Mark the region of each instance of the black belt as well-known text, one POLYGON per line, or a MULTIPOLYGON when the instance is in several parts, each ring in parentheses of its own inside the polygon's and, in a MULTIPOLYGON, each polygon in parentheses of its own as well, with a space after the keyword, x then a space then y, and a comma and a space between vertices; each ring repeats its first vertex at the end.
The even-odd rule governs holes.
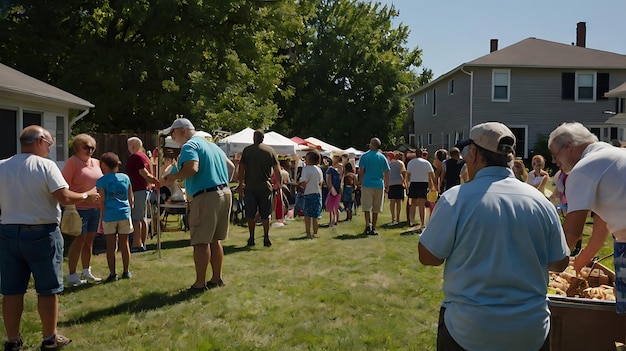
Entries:
POLYGON ((49 224, 28 225, 24 224, 4 224, 4 226, 16 228, 20 231, 36 231, 51 230, 52 228, 57 226, 57 224, 55 223, 51 223, 49 224))
POLYGON ((192 195, 194 197, 196 197, 202 194, 209 192, 217 191, 218 190, 222 190, 226 188, 228 186, 225 184, 219 184, 219 185, 201 190, 197 192, 192 195))

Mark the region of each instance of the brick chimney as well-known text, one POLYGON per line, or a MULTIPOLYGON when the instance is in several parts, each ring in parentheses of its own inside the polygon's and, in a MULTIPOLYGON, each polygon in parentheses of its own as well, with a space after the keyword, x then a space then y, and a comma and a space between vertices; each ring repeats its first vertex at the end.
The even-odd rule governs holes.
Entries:
POLYGON ((586 47, 586 22, 579 22, 577 23, 576 34, 576 46, 582 47, 586 47))
POLYGON ((490 42, 490 52, 493 52, 498 50, 498 39, 491 39, 490 42))

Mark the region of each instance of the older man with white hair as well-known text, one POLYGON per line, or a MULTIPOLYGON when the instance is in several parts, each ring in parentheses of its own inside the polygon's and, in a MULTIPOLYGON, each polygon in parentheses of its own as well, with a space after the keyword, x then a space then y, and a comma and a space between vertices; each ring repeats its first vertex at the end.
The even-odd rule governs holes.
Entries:
MULTIPOLYGON (((568 244, 572 248, 581 237, 590 210, 594 212, 592 234, 585 248, 583 248, 575 260, 574 266, 577 271, 589 263, 603 245, 608 234, 612 233, 615 238, 614 251, 614 260, 616 275, 626 274, 626 261, 623 257, 626 252, 626 175, 626 151, 601 141, 582 124, 575 122, 571 123, 563 123, 550 134, 548 144, 554 163, 568 174, 567 183, 565 190, 568 203, 568 212, 563 225, 568 244)), ((619 278, 616 284, 617 312, 626 313, 626 284, 619 278)))
POLYGON ((137 137, 132 137, 127 140, 127 146, 130 153, 125 168, 125 172, 130 178, 135 202, 131 212, 131 218, 133 222, 133 239, 131 253, 146 251, 146 243, 148 231, 147 212, 147 192, 151 183, 158 187, 159 183, 158 178, 150 172, 152 167, 150 160, 143 151, 143 143, 141 139, 137 137))

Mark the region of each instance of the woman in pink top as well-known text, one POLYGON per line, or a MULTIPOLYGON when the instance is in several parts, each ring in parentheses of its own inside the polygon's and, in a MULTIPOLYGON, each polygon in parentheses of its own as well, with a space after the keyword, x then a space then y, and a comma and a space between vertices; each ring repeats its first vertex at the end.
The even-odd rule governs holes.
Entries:
MULTIPOLYGON (((75 237, 70 246, 68 253, 68 260, 69 274, 67 278, 68 285, 77 285, 85 283, 88 281, 100 281, 102 278, 97 278, 92 274, 90 264, 92 255, 93 243, 98 228, 100 216, 99 204, 85 201, 76 204, 77 209, 82 219, 82 234, 75 237), (76 272, 79 258, 80 256, 83 269, 81 276, 76 272)), ((86 134, 79 134, 74 139, 73 143, 74 155, 68 159, 62 173, 72 191, 79 192, 87 192, 95 188, 96 181, 103 176, 100 166, 99 160, 92 158, 94 152, 96 147, 96 142, 94 138, 86 134)))

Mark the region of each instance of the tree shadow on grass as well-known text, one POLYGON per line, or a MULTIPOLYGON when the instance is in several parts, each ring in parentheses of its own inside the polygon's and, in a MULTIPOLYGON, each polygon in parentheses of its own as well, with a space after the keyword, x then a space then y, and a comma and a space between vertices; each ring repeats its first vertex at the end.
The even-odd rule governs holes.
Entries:
POLYGON ((335 236, 334 239, 343 240, 351 240, 368 238, 370 236, 364 233, 360 233, 362 234, 355 234, 357 235, 351 234, 343 234, 335 236))
POLYGON ((251 247, 247 246, 241 246, 230 245, 226 246, 223 246, 224 255, 227 255, 240 252, 246 252, 251 250, 251 247))
POLYGON ((294 237, 287 239, 290 241, 307 241, 312 239, 310 238, 308 238, 305 233, 305 235, 304 236, 298 237, 294 237))
POLYGON ((400 236, 409 236, 414 235, 421 234, 421 231, 418 229, 410 229, 405 231, 404 231, 400 233, 400 236))
POLYGON ((180 290, 173 294, 167 293, 161 293, 153 292, 142 296, 137 299, 99 310, 95 310, 66 321, 62 321, 57 324, 62 327, 70 327, 79 324, 83 324, 100 321, 104 318, 115 315, 126 314, 132 314, 144 311, 155 310, 170 305, 174 305, 200 295, 198 294, 189 293, 185 290, 180 290))

